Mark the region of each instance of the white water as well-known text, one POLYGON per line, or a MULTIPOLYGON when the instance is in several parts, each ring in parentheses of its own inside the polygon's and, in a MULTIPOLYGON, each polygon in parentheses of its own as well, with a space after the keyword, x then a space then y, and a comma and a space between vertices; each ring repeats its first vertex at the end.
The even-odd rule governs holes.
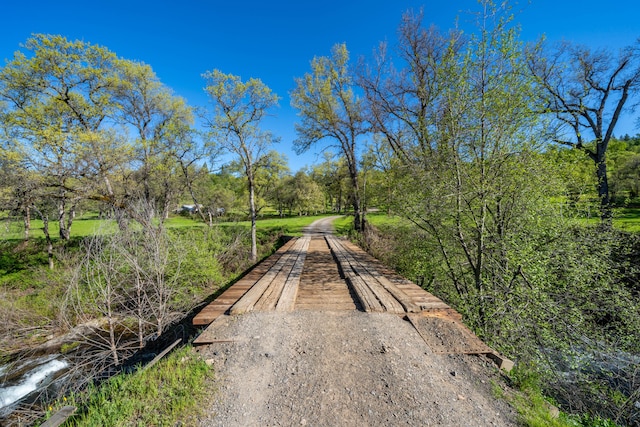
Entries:
POLYGON ((13 386, 11 386, 0 388, 0 408, 8 406, 37 389, 39 385, 51 375, 69 365, 66 361, 56 360, 52 360, 41 365, 30 371, 21 379, 20 383, 13 386))

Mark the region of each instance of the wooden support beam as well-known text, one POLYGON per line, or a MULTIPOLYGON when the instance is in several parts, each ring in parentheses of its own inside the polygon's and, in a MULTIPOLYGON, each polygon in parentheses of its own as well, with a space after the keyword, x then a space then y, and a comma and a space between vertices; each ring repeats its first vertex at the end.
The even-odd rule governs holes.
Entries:
POLYGON ((169 352, 175 347, 182 341, 181 337, 180 339, 178 339, 169 346, 155 357, 146 365, 141 370, 145 370, 152 367, 169 352))
POLYGON ((75 406, 64 406, 58 411, 43 423, 42 422, 41 427, 57 427, 63 424, 70 416, 74 414, 77 409, 75 406))
POLYGON ((514 362, 495 352, 492 353, 486 353, 487 358, 488 357, 496 364, 498 368, 507 371, 505 372, 510 372, 516 364, 514 362))

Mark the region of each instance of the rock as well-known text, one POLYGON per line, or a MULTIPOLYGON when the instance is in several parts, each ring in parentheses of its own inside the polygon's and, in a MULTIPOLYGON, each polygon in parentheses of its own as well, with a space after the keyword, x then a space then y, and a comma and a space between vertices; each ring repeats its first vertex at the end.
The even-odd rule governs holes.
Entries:
POLYGON ((555 419, 559 417, 559 408, 545 401, 544 404, 544 405, 549 412, 550 416, 555 419))

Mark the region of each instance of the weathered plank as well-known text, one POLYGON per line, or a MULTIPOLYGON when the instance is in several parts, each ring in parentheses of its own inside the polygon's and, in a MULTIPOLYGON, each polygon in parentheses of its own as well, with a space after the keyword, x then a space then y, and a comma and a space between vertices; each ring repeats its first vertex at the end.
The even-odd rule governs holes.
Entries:
POLYGON ((281 269, 268 287, 254 306, 254 310, 258 310, 269 311, 274 310, 279 301, 283 295, 283 291, 301 255, 306 251, 307 243, 307 239, 301 237, 292 248, 287 252, 285 261, 281 269))
POLYGON ((41 427, 57 427, 63 424, 70 416, 74 414, 77 409, 75 406, 64 406, 58 411, 43 423, 42 422, 41 427))
POLYGON ((347 273, 347 280, 353 288, 365 312, 384 312, 385 308, 367 285, 362 278, 353 273, 347 273))
POLYGON ((365 312, 377 312, 386 311, 384 307, 370 288, 364 281, 353 269, 348 259, 345 249, 334 236, 325 236, 326 240, 341 268, 342 273, 347 281, 353 289, 362 307, 365 312))
POLYGON ((197 316, 193 318, 192 324, 195 326, 205 326, 211 323, 217 318, 228 310, 229 306, 219 307, 213 307, 209 305, 199 312, 197 316))
POLYGON ((285 281, 294 265, 298 255, 301 239, 295 239, 295 244, 290 247, 264 276, 233 305, 230 310, 230 314, 240 314, 254 309, 258 303, 261 308, 266 309, 275 307, 285 281), (265 299, 259 303, 261 298, 265 299), (269 287, 273 285, 273 289, 269 287))
POLYGON ((495 352, 485 354, 497 365, 498 368, 507 371, 505 372, 510 372, 516 364, 510 360, 496 352, 495 352))
POLYGON ((144 370, 151 368, 153 366, 160 360, 175 347, 183 340, 180 337, 155 357, 147 364, 141 369, 144 370))
POLYGON ((298 291, 301 276, 306 258, 306 256, 310 242, 310 237, 304 237, 301 239, 301 246, 296 260, 290 274, 287 279, 280 298, 275 307, 276 311, 292 311, 294 307, 298 291))
POLYGON ((194 326, 204 326, 209 324, 222 314, 226 312, 268 271, 295 242, 294 238, 286 243, 274 254, 253 267, 246 275, 237 282, 231 286, 216 299, 202 309, 194 318, 192 322, 194 326), (224 310, 220 309, 224 306, 224 310))
POLYGON ((295 303, 295 310, 355 310, 360 307, 355 294, 341 275, 337 264, 325 239, 320 236, 313 236, 310 241, 300 279, 298 292, 295 303))
POLYGON ((385 311, 395 313, 404 313, 405 310, 401 303, 373 277, 361 263, 357 261, 349 251, 334 236, 326 236, 330 246, 336 255, 336 257, 341 264, 343 271, 349 282, 353 285, 365 311, 385 311), (361 281, 367 289, 359 287, 361 281), (358 279, 351 276, 356 275, 358 279))
POLYGON ((384 308, 384 310, 393 313, 404 313, 405 310, 395 297, 382 286, 379 281, 374 278, 361 263, 356 260, 346 248, 343 248, 346 260, 349 264, 351 268, 364 282, 379 301, 384 308))
POLYGON ((288 253, 284 253, 278 260, 251 288, 231 307, 230 312, 232 314, 240 314, 251 311, 262 295, 283 267, 289 258, 288 253))

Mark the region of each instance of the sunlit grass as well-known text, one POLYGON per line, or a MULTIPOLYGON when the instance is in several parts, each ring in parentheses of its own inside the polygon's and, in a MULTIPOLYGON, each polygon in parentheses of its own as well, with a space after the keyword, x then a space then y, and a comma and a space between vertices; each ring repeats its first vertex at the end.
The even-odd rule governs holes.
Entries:
POLYGON ((70 404, 78 406, 78 412, 66 422, 64 426, 158 426, 195 425, 198 417, 206 409, 200 404, 207 401, 209 395, 213 394, 213 371, 190 346, 176 351, 149 369, 132 374, 121 374, 96 387, 91 387, 85 392, 70 398, 64 398, 50 408, 49 414, 54 414, 59 407, 70 404))
MULTIPOLYGON (((269 230, 281 228, 285 234, 296 236, 302 235, 303 229, 314 221, 328 215, 316 215, 314 216, 296 216, 259 219, 257 223, 258 229, 269 230)), ((94 215, 89 215, 85 217, 75 219, 72 224, 71 237, 84 237, 99 234, 111 233, 117 229, 115 220, 99 219, 94 215)), ((21 221, 10 222, 5 219, 0 225, 0 240, 17 240, 24 238, 24 227, 21 221)), ((170 228, 201 227, 208 226, 197 217, 175 215, 165 221, 165 227, 170 228)), ((219 219, 214 223, 214 227, 240 227, 249 229, 251 221, 224 221, 224 219, 219 219)), ((43 221, 34 218, 31 222, 30 237, 35 238, 44 238, 43 221)), ((59 233, 59 226, 57 222, 49 221, 49 235, 54 239, 58 239, 59 233)))
MULTIPOLYGON (((315 221, 330 215, 326 215, 304 216, 296 216, 280 218, 273 218, 259 219, 256 224, 258 231, 271 231, 279 229, 281 230, 282 234, 290 236, 302 236, 304 228, 308 226, 315 221)), ((236 226, 244 227, 248 230, 251 224, 250 221, 240 221, 238 222, 222 222, 217 225, 225 227, 236 226)))

